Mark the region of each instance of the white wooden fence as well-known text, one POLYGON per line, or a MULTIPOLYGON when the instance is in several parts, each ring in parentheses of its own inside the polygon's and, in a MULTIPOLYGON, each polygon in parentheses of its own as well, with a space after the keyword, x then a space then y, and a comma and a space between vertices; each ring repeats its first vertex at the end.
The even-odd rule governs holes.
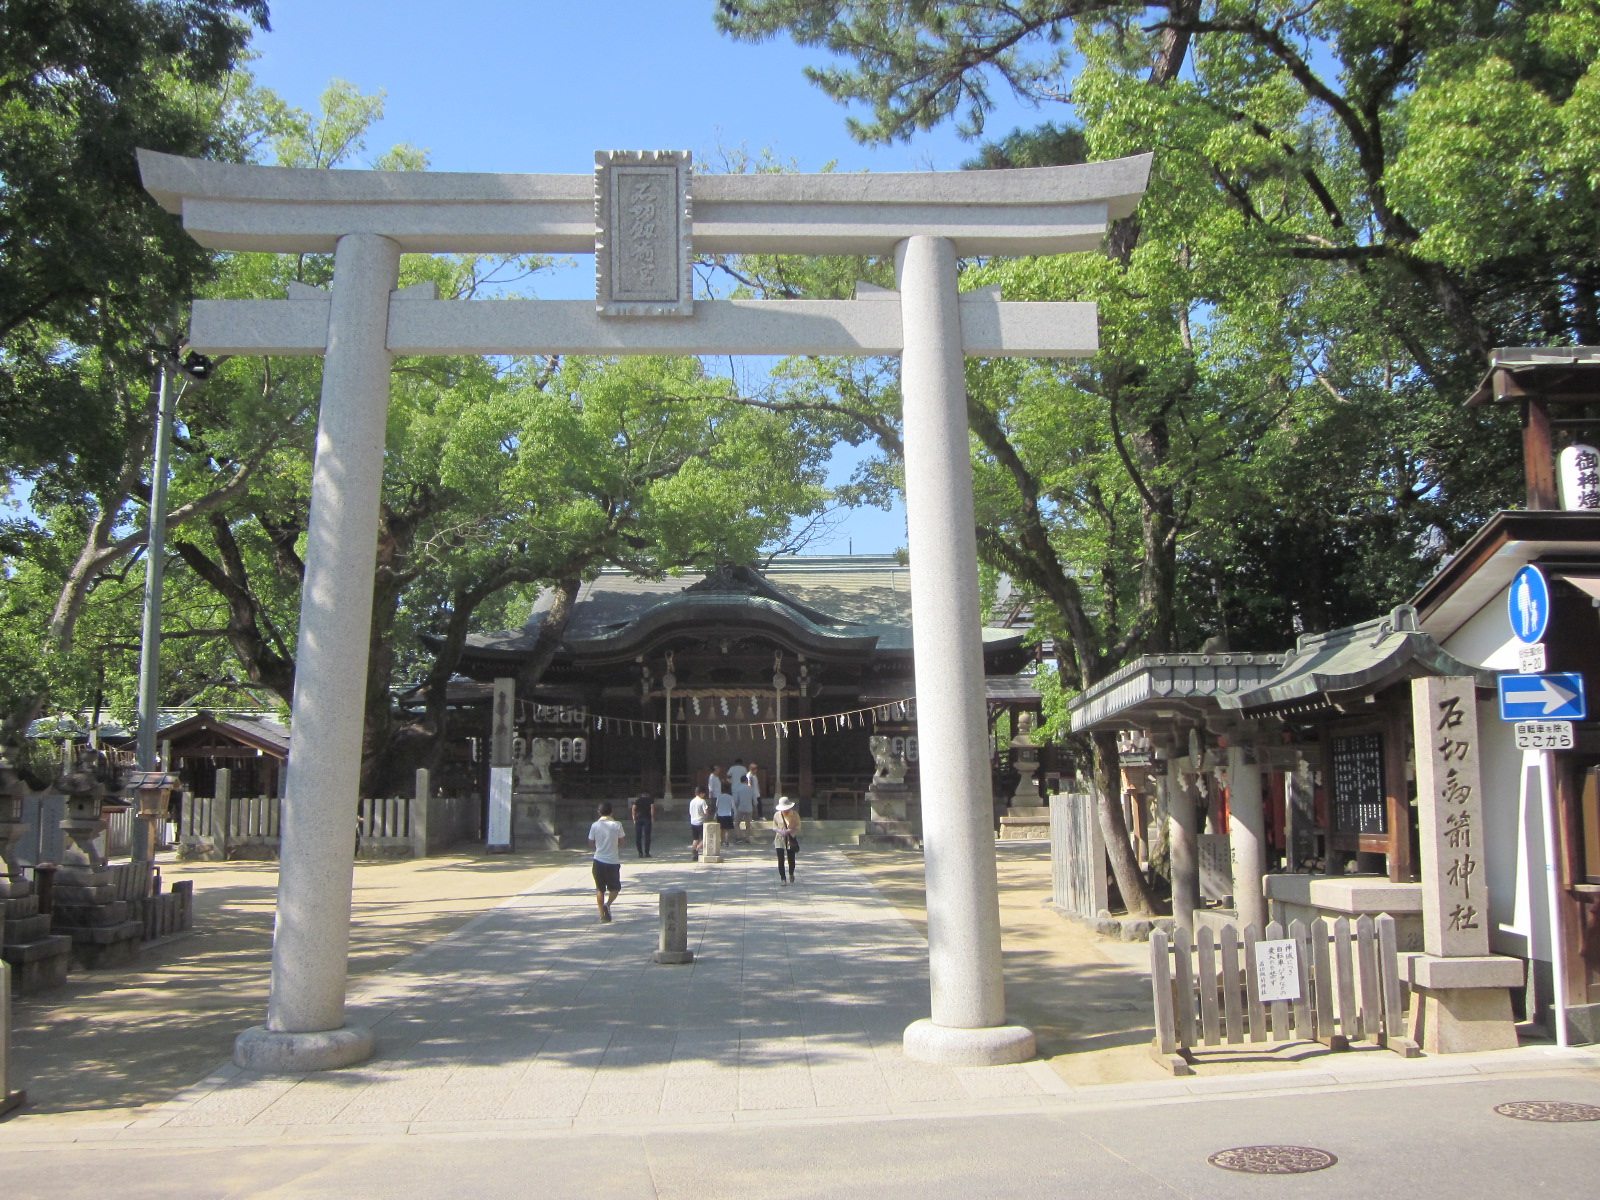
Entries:
MULTIPOLYGON (((420 857, 477 836, 478 801, 470 798, 428 796, 365 798, 358 801, 353 830, 358 855, 370 857, 420 857)), ((209 858, 276 858, 279 850, 282 799, 274 797, 234 797, 228 794, 229 775, 225 769, 217 771, 217 795, 212 797, 185 796, 178 822, 178 843, 185 856, 209 858)))
POLYGON ((1264 1001, 1258 941, 1283 942, 1286 934, 1278 922, 1269 923, 1263 940, 1254 925, 1245 927, 1242 940, 1234 926, 1224 926, 1218 939, 1209 927, 1201 927, 1193 940, 1181 928, 1170 938, 1159 929, 1152 933, 1150 944, 1156 1034, 1151 1051, 1173 1074, 1191 1074, 1196 1050, 1317 1040, 1337 1052, 1362 1039, 1412 1057, 1420 1052, 1407 1034, 1394 918, 1362 916, 1353 925, 1348 918, 1291 923, 1286 938, 1294 944, 1292 964, 1283 956, 1277 962, 1295 975, 1271 996, 1288 993, 1288 998, 1264 1001))

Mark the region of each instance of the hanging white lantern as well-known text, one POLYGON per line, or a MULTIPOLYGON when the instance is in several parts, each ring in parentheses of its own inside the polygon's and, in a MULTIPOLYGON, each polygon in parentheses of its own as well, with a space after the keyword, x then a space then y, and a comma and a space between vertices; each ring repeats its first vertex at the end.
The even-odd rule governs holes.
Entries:
POLYGON ((1558 456, 1558 474, 1560 505, 1563 510, 1600 511, 1600 450, 1588 444, 1573 444, 1563 449, 1558 456))

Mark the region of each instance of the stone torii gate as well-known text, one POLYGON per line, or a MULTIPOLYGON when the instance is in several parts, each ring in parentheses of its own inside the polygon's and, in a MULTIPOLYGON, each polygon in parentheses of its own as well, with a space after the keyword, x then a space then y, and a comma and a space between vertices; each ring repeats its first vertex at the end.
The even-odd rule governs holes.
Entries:
POLYGON ((1003 303, 995 290, 958 294, 957 256, 1063 253, 1096 249, 1110 221, 1132 213, 1147 184, 1150 156, 1064 167, 961 173, 691 176, 686 152, 598 153, 595 175, 497 175, 294 169, 215 163, 140 151, 143 183, 200 244, 217 250, 334 253, 332 292, 292 284, 287 300, 195 302, 190 343, 204 353, 325 355, 307 545, 269 1008, 266 1023, 239 1034, 234 1060, 246 1070, 297 1071, 355 1064, 372 1053, 371 1031, 346 1024, 344 1008, 364 687, 391 361, 398 354, 796 354, 900 356, 916 684, 921 742, 931 1016, 906 1028, 905 1053, 929 1061, 971 1066, 1023 1061, 1035 1053, 1032 1031, 1006 1023, 985 712, 981 627, 963 356, 1074 357, 1098 349, 1096 305, 1089 303, 1003 303), (704 252, 894 255, 898 291, 859 286, 855 301, 694 300, 690 247, 704 252), (595 253, 598 301, 439 301, 430 286, 396 290, 402 253, 595 253))

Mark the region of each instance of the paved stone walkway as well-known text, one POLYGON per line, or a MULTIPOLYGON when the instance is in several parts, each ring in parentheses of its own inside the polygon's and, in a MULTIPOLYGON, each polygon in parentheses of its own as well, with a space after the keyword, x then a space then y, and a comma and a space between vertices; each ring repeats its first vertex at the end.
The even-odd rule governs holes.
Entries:
POLYGON ((142 1142, 178 1147, 413 1142, 456 1137, 557 1136, 566 1131, 653 1132, 783 1124, 839 1128, 922 1117, 1047 1116, 1255 1094, 1288 1097, 1344 1089, 1600 1068, 1596 1055, 1535 1049, 1407 1062, 1386 1053, 1339 1056, 1306 1071, 1072 1088, 1044 1062, 965 1071, 907 1061, 900 1050, 903 1026, 927 1012, 926 942, 841 853, 808 849, 799 885, 780 887, 765 852, 739 848, 720 866, 628 861, 614 924, 598 925, 587 868, 566 868, 362 985, 352 998, 351 1018, 374 1025, 379 1054, 360 1068, 270 1079, 222 1066, 175 1098, 136 1115, 62 1124, 23 1115, 0 1125, 0 1154, 74 1143, 85 1149, 142 1142), (678 885, 689 889, 692 966, 654 965, 657 891, 678 885))
POLYGON ((770 860, 757 848, 734 848, 722 865, 628 861, 614 924, 599 925, 587 869, 566 869, 392 969, 352 998, 351 1019, 371 1023, 380 1042, 377 1058, 359 1068, 281 1079, 262 1078, 227 1066, 137 1123, 134 1128, 385 1126, 420 1132, 621 1117, 681 1121, 804 1109, 809 1114, 912 1111, 943 1102, 1044 1096, 1054 1076, 1043 1064, 969 1070, 939 1068, 907 1060, 899 1049, 904 1026, 927 1012, 926 949, 921 937, 839 852, 807 852, 797 884, 781 888, 770 860), (690 892, 690 946, 697 958, 690 966, 654 965, 657 891, 682 886, 690 892))

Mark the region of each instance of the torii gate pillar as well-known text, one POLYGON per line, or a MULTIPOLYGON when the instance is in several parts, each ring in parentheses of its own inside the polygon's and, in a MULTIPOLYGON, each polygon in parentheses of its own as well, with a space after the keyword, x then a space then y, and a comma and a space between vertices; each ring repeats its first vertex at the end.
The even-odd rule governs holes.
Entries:
POLYGON ((1035 1056, 1035 1036, 1026 1028, 1006 1024, 989 764, 972 473, 955 249, 946 237, 913 236, 898 246, 896 256, 904 345, 901 370, 907 515, 921 775, 932 1019, 915 1021, 905 1032, 906 1054, 917 1059, 960 1065, 985 1065, 1024 1061, 1035 1056))

